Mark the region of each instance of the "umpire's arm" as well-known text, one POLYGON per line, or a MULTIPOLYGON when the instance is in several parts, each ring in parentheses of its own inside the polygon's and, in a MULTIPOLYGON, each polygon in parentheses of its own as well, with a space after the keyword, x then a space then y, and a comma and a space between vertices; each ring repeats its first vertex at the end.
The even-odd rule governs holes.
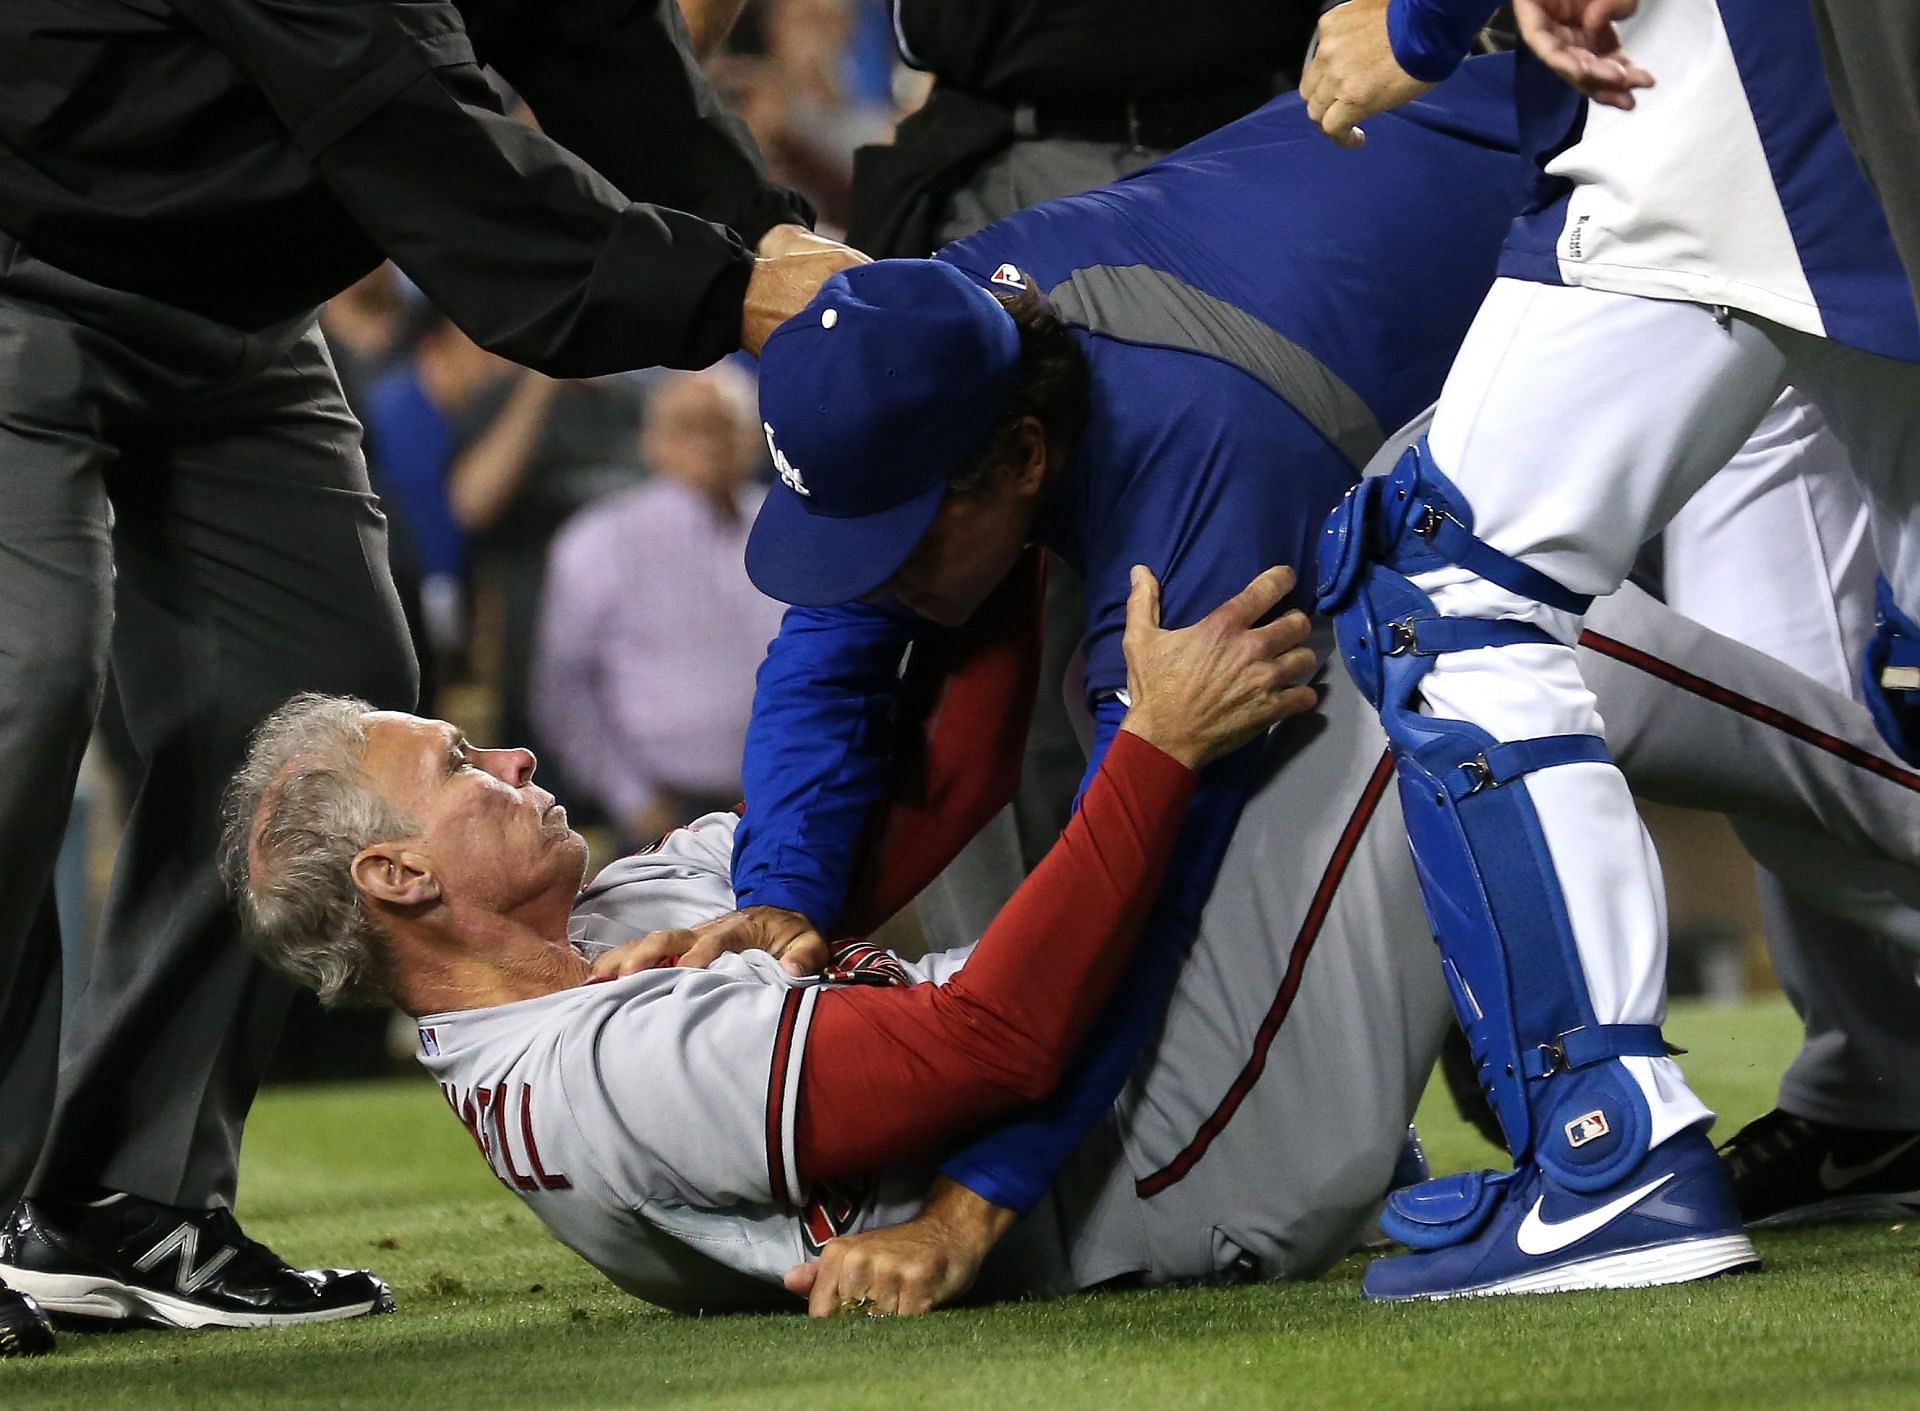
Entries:
MULTIPOLYGON (((616 184, 544 133, 504 117, 480 68, 459 10, 445 0, 174 0, 178 11, 246 72, 345 210, 430 297, 481 346, 553 376, 590 376, 646 365, 703 367, 737 348, 756 258, 738 232, 679 210, 629 200, 616 184)), ((653 182, 674 163, 715 163, 719 177, 672 182, 679 193, 739 196, 724 216, 754 223, 766 215, 738 186, 751 154, 723 132, 683 155, 673 146, 709 120, 697 110, 709 92, 683 77, 627 111, 662 131, 609 133, 597 146, 652 147, 651 155, 622 163, 627 180, 653 182)), ((631 16, 620 34, 628 54, 654 52, 653 78, 671 69, 682 31, 666 5, 644 26, 631 16)), ((556 87, 567 63, 582 62, 576 47, 527 68, 540 88, 556 87)), ((592 102, 563 110, 562 125, 583 128, 592 102)))

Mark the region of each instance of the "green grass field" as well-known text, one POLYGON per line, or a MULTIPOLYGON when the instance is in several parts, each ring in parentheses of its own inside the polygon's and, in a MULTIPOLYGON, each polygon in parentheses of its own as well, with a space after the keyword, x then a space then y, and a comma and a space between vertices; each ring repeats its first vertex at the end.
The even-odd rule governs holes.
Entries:
MULTIPOLYGON (((1471 1408, 1727 1407, 1755 1411, 1920 1406, 1915 1307, 1920 1288, 1920 1224, 1765 1236, 1766 1274, 1675 1289, 1402 1307, 1369 1307, 1358 1298, 1358 1258, 1315 1285, 1116 1294, 937 1314, 919 1321, 809 1323, 800 1317, 685 1319, 659 1314, 616 1293, 560 1246, 488 1174, 433 1088, 425 1080, 267 1094, 248 1132, 241 1211, 251 1231, 297 1262, 366 1263, 393 1281, 401 1309, 395 1316, 298 1330, 65 1335, 57 1357, 0 1364, 0 1406, 11 1408, 407 1407, 429 1411, 670 1406, 816 1408, 1180 1407, 1471 1408)), ((1688 1071, 1722 1114, 1721 1133, 1767 1108, 1798 1031, 1782 1003, 1677 1010, 1668 1032, 1692 1049, 1688 1071)), ((1482 1163, 1493 1154, 1440 1105, 1429 1103, 1421 1122, 1437 1170, 1482 1163)))

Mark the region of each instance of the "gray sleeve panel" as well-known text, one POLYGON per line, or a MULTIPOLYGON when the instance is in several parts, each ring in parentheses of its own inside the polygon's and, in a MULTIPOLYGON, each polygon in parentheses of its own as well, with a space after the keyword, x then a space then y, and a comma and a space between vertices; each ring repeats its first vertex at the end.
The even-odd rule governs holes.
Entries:
POLYGON ((1385 438, 1379 423, 1360 396, 1317 357, 1250 314, 1163 271, 1146 265, 1093 265, 1079 270, 1048 292, 1065 320, 1119 339, 1195 352, 1222 360, 1253 376, 1290 404, 1357 469, 1364 466, 1385 438))

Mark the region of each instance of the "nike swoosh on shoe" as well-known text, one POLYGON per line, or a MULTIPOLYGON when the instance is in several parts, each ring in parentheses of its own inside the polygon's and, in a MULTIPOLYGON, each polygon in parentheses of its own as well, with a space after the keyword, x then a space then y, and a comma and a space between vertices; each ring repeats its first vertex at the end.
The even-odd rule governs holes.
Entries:
POLYGON ((1600 1230, 1630 1208, 1674 1179, 1676 1173, 1670 1172, 1655 1180, 1606 1204, 1565 1221, 1549 1222, 1540 1215, 1545 1195, 1539 1197, 1524 1218, 1515 1236, 1517 1246, 1523 1254, 1535 1257, 1553 1254, 1600 1230))
POLYGON ((1831 1192, 1837 1192, 1883 1170, 1920 1142, 1920 1135, 1916 1135, 1869 1161, 1855 1165, 1842 1166, 1835 1162, 1830 1152, 1824 1157, 1818 1173, 1819 1182, 1824 1189, 1831 1192))

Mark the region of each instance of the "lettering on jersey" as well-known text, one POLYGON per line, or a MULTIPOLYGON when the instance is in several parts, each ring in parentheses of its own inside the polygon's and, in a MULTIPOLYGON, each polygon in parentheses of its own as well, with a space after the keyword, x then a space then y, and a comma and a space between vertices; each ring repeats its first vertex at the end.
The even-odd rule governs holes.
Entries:
POLYGON ((1016 266, 1010 263, 1002 263, 990 277, 990 282, 1006 285, 1024 291, 1028 286, 1026 278, 1016 266))
POLYGON ((803 497, 811 497, 811 491, 805 484, 798 469, 794 467, 785 454, 775 443, 773 429, 769 423, 763 421, 763 430, 770 455, 779 478, 793 492, 803 497))
POLYGON ((518 1192, 570 1190, 571 1183, 564 1173, 548 1171, 543 1164, 534 1134, 533 1111, 534 1092, 531 1083, 479 1085, 465 1091, 448 1082, 440 1085, 443 1096, 469 1132, 481 1154, 502 1184, 518 1192))
POLYGON ((862 1187, 833 1183, 820 1188, 813 1199, 798 1213, 802 1243, 809 1257, 817 1257, 827 1241, 850 1232, 864 1202, 866 1190, 862 1187))
POLYGON ((1564 238, 1566 260, 1576 261, 1582 259, 1584 234, 1587 224, 1591 218, 1591 214, 1580 214, 1566 232, 1564 238))

